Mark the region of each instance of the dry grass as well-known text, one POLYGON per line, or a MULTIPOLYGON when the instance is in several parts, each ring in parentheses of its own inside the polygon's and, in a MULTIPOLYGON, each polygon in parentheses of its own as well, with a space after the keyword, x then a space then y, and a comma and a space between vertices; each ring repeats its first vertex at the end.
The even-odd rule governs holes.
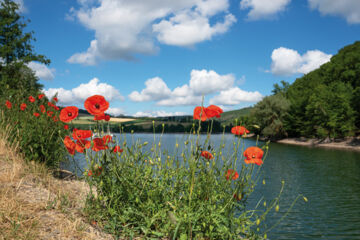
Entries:
POLYGON ((49 172, 45 166, 35 163, 25 163, 23 159, 16 154, 16 146, 7 147, 3 136, 0 135, 0 240, 19 239, 29 240, 50 239, 113 239, 111 236, 102 232, 97 228, 86 222, 81 212, 88 189, 84 182, 76 181, 68 181, 56 179, 49 172))

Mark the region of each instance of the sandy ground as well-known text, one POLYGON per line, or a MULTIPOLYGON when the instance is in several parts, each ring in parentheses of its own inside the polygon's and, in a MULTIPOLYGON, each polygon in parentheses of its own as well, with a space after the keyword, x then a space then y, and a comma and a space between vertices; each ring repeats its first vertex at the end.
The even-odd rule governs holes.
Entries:
POLYGON ((360 137, 356 137, 358 138, 349 138, 342 140, 337 140, 330 142, 326 142, 316 139, 293 138, 288 138, 280 140, 277 141, 277 143, 289 144, 313 147, 321 147, 325 148, 342 149, 357 151, 360 151, 360 137))

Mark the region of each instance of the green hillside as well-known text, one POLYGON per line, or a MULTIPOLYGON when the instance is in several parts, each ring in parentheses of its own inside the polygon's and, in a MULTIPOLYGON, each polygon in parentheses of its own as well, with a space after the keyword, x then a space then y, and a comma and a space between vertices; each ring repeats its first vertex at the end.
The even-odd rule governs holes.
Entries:
POLYGON ((347 46, 339 50, 338 54, 334 55, 328 63, 324 64, 319 68, 297 79, 290 85, 282 81, 283 86, 275 85, 274 94, 265 98, 260 102, 254 106, 252 116, 256 124, 260 125, 260 134, 270 138, 293 137, 301 137, 299 136, 322 138, 340 138, 348 136, 354 136, 360 134, 360 40, 352 44, 347 46))

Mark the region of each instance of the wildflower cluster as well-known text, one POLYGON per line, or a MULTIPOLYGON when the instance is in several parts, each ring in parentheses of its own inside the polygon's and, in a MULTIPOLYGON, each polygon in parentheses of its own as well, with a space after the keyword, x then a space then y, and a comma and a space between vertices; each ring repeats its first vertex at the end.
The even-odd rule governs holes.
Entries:
POLYGON ((64 135, 64 124, 59 121, 59 115, 60 109, 56 104, 58 100, 55 97, 49 100, 43 93, 24 97, 22 96, 12 96, 4 100, 0 107, 1 113, 0 126, 8 131, 8 143, 19 143, 19 149, 27 160, 33 160, 45 163, 50 167, 58 167, 59 162, 65 158, 66 153, 61 145, 61 141, 64 135))
MULTIPOLYGON (((63 138, 63 144, 70 155, 83 154, 87 164, 83 175, 90 186, 91 191, 87 199, 86 210, 91 221, 95 221, 101 226, 117 236, 128 237, 136 235, 146 238, 158 238, 165 237, 185 239, 198 239, 202 238, 219 239, 232 239, 251 238, 255 236, 253 227, 258 225, 259 217, 251 210, 246 209, 247 199, 254 189, 258 175, 253 173, 254 168, 263 164, 264 149, 257 146, 248 147, 241 155, 239 150, 244 142, 242 136, 250 132, 243 126, 236 126, 231 130, 234 135, 234 153, 227 156, 223 154, 225 143, 216 149, 210 143, 210 131, 205 140, 202 144, 195 128, 184 142, 184 148, 180 147, 178 143, 174 146, 174 153, 161 149, 161 139, 149 146, 147 141, 143 143, 139 140, 129 146, 124 135, 122 141, 102 132, 98 121, 97 127, 92 130, 73 129, 72 133, 63 138)), ((95 95, 85 101, 84 106, 96 121, 109 119, 105 113, 110 105, 103 96, 95 95)), ((223 111, 220 107, 212 105, 208 107, 195 107, 193 119, 201 121, 206 121, 215 117, 220 117, 223 111)), ((78 114, 74 107, 67 107, 62 110, 60 114, 62 121, 68 122, 76 118, 78 114)), ((269 210, 268 208, 263 211, 263 218, 269 210)))

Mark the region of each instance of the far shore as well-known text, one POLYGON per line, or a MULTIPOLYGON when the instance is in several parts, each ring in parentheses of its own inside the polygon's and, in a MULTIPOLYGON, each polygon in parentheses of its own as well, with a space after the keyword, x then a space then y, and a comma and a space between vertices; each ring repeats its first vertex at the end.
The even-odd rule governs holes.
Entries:
POLYGON ((339 140, 335 139, 334 141, 326 141, 318 139, 295 138, 287 138, 276 141, 276 143, 288 144, 295 145, 313 147, 320 147, 325 148, 340 149, 358 151, 360 151, 360 137, 350 137, 352 138, 348 138, 339 140))

